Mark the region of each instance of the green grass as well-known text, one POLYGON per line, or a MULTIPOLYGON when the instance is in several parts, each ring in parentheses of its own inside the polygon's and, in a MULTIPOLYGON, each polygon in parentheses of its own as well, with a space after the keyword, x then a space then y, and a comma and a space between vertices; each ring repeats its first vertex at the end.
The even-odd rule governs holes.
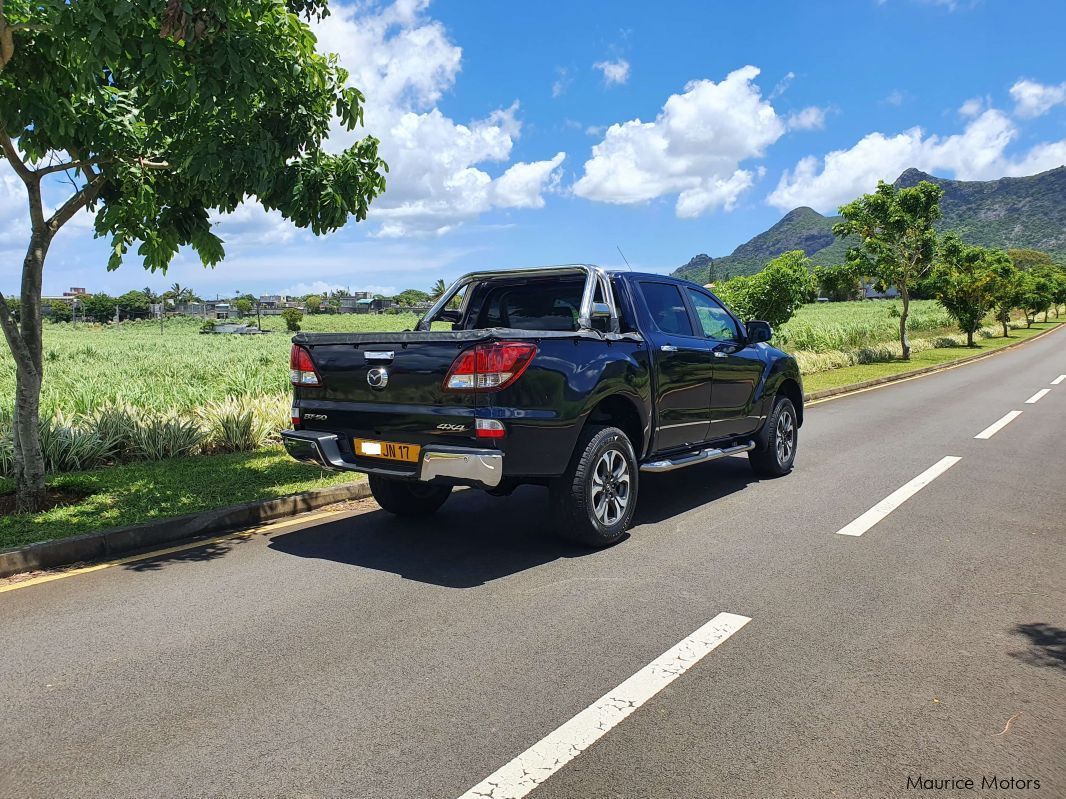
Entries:
MULTIPOLYGON (((810 304, 800 307, 792 319, 775 332, 774 344, 787 350, 819 353, 873 346, 898 339, 901 302, 890 300, 867 301, 810 304)), ((956 332, 957 328, 941 305, 935 300, 913 300, 910 306, 908 329, 912 336, 956 332)))
MULTIPOLYGON (((56 475, 48 479, 51 488, 89 494, 83 501, 36 514, 0 516, 0 550, 108 528, 131 525, 240 503, 273 498, 361 479, 349 474, 334 474, 294 461, 277 445, 258 452, 170 459, 166 461, 125 465, 84 472, 56 475)), ((0 480, 0 494, 14 491, 11 481, 0 480)))
POLYGON ((1019 341, 1030 338, 1040 332, 1057 326, 1060 322, 1034 323, 1031 329, 1024 328, 1012 330, 1008 338, 1000 336, 987 339, 977 339, 975 347, 953 347, 930 349, 914 353, 909 361, 896 360, 885 362, 856 365, 812 374, 804 376, 804 389, 809 393, 846 386, 874 379, 903 374, 929 366, 957 361, 976 354, 1002 348, 1019 341))
MULTIPOLYGON (((99 407, 122 403, 154 411, 186 410, 231 396, 239 397, 289 393, 288 360, 292 337, 279 317, 264 318, 264 327, 275 331, 262 336, 199 335, 200 322, 194 319, 173 319, 165 321, 162 334, 158 322, 135 322, 118 325, 46 324, 44 332, 44 380, 41 409, 46 413, 86 414, 99 407)), ((381 315, 308 315, 303 322, 304 331, 339 332, 399 331, 413 327, 418 318, 415 314, 381 315)), ((15 366, 7 346, 0 348, 0 397, 6 406, 14 395, 15 366)))

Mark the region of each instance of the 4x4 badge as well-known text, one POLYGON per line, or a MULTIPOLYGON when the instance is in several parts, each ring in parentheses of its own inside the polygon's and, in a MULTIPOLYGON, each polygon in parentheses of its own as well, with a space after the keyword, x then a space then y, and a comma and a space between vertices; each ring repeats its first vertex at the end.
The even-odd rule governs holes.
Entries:
POLYGON ((382 367, 376 367, 369 370, 367 374, 367 382, 374 390, 382 390, 387 386, 389 379, 388 370, 382 367))

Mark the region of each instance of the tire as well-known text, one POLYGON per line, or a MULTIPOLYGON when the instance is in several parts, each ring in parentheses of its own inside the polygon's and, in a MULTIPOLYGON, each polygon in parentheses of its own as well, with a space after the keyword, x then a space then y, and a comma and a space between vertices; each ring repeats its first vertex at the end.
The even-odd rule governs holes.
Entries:
POLYGON ((431 484, 414 481, 397 480, 374 475, 369 475, 369 485, 372 495, 383 510, 402 517, 412 517, 427 516, 436 512, 448 498, 452 490, 452 486, 431 484))
POLYGON ((766 422, 765 437, 765 445, 749 452, 749 461, 753 470, 757 475, 765 477, 779 477, 787 474, 793 469, 798 443, 798 427, 796 410, 791 400, 780 395, 776 399, 771 413, 766 422))
POLYGON ((571 461, 563 475, 553 479, 549 487, 552 509, 559 536, 586 546, 600 548, 613 545, 623 538, 633 519, 637 499, 638 481, 638 465, 631 442, 622 431, 614 427, 586 426, 579 437, 571 461))

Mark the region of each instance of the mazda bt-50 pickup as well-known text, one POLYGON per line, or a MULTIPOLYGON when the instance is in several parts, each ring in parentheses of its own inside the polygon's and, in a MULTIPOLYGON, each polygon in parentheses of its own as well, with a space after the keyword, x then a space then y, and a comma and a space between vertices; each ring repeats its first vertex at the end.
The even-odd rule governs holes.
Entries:
POLYGON ((709 289, 663 275, 604 270, 587 264, 533 269, 473 272, 453 283, 412 330, 396 333, 299 333, 292 339, 293 430, 281 434, 292 457, 332 469, 367 473, 374 498, 384 510, 406 517, 434 513, 459 484, 505 495, 523 483, 547 486, 554 515, 552 530, 589 546, 607 546, 619 540, 633 521, 641 473, 667 472, 745 451, 757 475, 778 477, 792 470, 803 413, 801 377, 795 359, 768 344, 773 332, 765 321, 740 321, 709 289))

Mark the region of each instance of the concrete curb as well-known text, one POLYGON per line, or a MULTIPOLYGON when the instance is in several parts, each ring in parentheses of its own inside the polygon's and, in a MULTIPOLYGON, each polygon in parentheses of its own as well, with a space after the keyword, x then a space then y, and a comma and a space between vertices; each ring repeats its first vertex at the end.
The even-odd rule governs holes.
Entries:
POLYGON ((213 535, 231 530, 314 510, 333 503, 370 497, 369 485, 364 481, 314 490, 292 495, 206 511, 123 528, 117 528, 34 544, 0 553, 0 578, 27 571, 102 560, 140 550, 148 550, 162 545, 213 535))
POLYGON ((993 356, 1032 342, 1066 327, 1066 323, 1062 323, 1027 338, 987 352, 979 353, 942 364, 938 364, 888 376, 809 393, 804 396, 805 402, 811 402, 851 393, 865 389, 902 381, 924 375, 947 370, 961 365, 993 356))

